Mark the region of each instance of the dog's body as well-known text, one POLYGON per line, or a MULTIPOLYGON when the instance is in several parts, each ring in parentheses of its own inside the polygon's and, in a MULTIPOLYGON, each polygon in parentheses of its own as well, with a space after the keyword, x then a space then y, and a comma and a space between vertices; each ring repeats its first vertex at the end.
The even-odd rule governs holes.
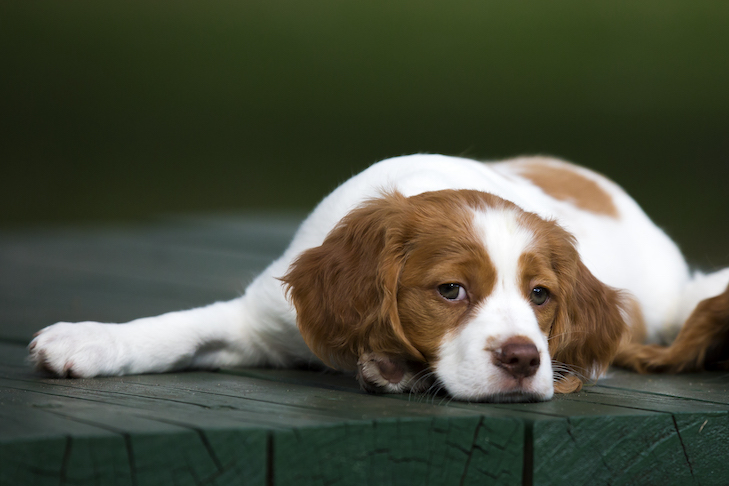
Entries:
POLYGON ((322 363, 337 367, 358 369, 360 381, 369 390, 399 391, 427 389, 434 380, 457 398, 481 400, 545 400, 554 393, 577 390, 583 381, 596 378, 616 356, 618 363, 640 370, 700 369, 712 354, 720 357, 726 345, 714 346, 729 328, 729 269, 709 275, 691 274, 678 248, 616 184, 590 171, 554 159, 526 158, 491 164, 437 155, 415 155, 382 161, 342 184, 304 221, 288 249, 250 284, 242 298, 201 308, 140 319, 121 325, 93 323, 59 323, 41 330, 29 347, 34 364, 59 376, 85 377, 239 366, 290 366, 322 363), (689 319, 675 347, 643 346, 638 342, 666 344, 689 319))

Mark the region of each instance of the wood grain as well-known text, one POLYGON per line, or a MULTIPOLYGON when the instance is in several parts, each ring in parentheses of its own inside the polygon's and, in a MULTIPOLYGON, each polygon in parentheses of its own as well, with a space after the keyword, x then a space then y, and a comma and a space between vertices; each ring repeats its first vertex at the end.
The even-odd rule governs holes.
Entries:
POLYGON ((52 379, 32 372, 25 362, 25 345, 36 329, 59 320, 95 319, 117 321, 238 296, 247 281, 282 250, 296 227, 295 219, 251 217, 165 221, 146 227, 25 231, 0 235, 0 485, 43 484, 103 485, 232 484, 271 485, 445 485, 498 484, 511 485, 726 484, 729 468, 729 374, 717 372, 674 376, 642 376, 616 369, 585 390, 543 403, 507 404, 464 403, 439 395, 366 395, 350 374, 301 370, 244 369, 76 380, 52 379))

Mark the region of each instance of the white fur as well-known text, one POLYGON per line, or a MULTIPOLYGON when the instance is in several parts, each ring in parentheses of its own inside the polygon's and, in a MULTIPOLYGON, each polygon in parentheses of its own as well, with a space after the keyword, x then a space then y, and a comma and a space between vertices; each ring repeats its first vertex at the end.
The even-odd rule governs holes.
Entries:
MULTIPOLYGON (((59 323, 41 330, 30 346, 30 360, 58 374, 85 377, 228 366, 288 366, 300 362, 319 362, 304 344, 295 324, 295 310, 285 297, 279 278, 285 274, 292 261, 306 249, 320 245, 327 234, 343 216, 363 201, 378 196, 382 190, 395 189, 408 196, 427 191, 446 189, 474 189, 493 193, 543 217, 554 218, 577 238, 580 254, 588 268, 604 283, 630 292, 637 299, 645 317, 650 340, 656 341, 675 334, 693 303, 720 292, 729 280, 729 271, 709 277, 698 276, 692 284, 686 263, 675 245, 616 184, 585 169, 578 169, 609 193, 621 215, 618 219, 583 211, 568 202, 555 200, 520 175, 517 162, 488 164, 440 155, 413 155, 381 161, 346 182, 325 198, 302 224, 288 249, 252 282, 242 297, 227 303, 136 320, 124 325, 93 323, 59 323), (685 288, 691 290, 685 299, 681 296, 685 288)), ((535 320, 523 298, 515 296, 512 276, 508 276, 479 312, 475 320, 495 326, 496 333, 506 336, 518 327, 532 338, 542 354, 546 352, 546 343, 539 340, 535 320)), ((499 393, 499 383, 489 385, 478 359, 457 361, 458 353, 471 353, 488 332, 471 324, 467 330, 443 344, 442 376, 464 395, 481 380, 484 388, 499 393), (459 389, 455 384, 459 379, 465 384, 459 389)), ((491 223, 508 224, 508 218, 499 216, 500 221, 483 220, 487 251, 497 253, 497 267, 505 269, 512 265, 516 253, 527 241, 515 234, 518 244, 511 247, 488 227, 491 223)), ((542 365, 534 384, 534 394, 544 399, 551 396, 551 380, 547 380, 548 367, 542 365)), ((545 163, 565 164, 551 159, 545 163)), ((550 362, 545 353, 541 362, 550 362)))
POLYGON ((524 297, 520 288, 519 258, 533 243, 533 234, 517 223, 517 216, 513 210, 492 210, 474 213, 474 229, 483 241, 496 272, 496 280, 494 290, 481 305, 474 317, 458 330, 448 334, 440 349, 440 359, 435 365, 435 373, 451 394, 463 399, 477 400, 490 399, 508 400, 512 398, 546 400, 553 396, 553 377, 547 340, 541 331, 532 307, 524 297), (540 356, 540 366, 536 374, 524 379, 520 388, 494 364, 492 352, 484 352, 488 342, 494 343, 493 352, 499 352, 500 345, 515 335, 529 338, 536 346, 540 356))

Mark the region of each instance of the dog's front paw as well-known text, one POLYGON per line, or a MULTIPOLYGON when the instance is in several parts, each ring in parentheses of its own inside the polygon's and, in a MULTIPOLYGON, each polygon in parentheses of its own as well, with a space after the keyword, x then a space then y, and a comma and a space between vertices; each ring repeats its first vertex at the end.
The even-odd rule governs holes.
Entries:
POLYGON ((47 372, 59 377, 86 378, 101 375, 111 375, 118 374, 115 364, 118 354, 117 347, 110 332, 109 325, 94 322, 68 323, 61 322, 47 327, 37 333, 29 346, 29 360, 37 370, 47 372))
POLYGON ((398 358, 393 358, 380 353, 363 353, 358 360, 358 369, 357 378, 362 388, 369 393, 401 393, 406 391, 419 392, 427 391, 433 383, 433 374, 428 370, 426 365, 398 358))

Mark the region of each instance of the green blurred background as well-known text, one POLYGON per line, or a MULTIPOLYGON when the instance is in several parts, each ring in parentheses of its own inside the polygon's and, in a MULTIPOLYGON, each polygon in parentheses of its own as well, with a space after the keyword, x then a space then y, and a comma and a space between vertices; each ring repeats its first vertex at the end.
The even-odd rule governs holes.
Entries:
POLYGON ((557 155, 601 171, 621 183, 680 244, 694 264, 710 268, 729 264, 729 194, 729 3, 722 1, 486 1, 225 0, 212 2, 135 1, 3 2, 0 6, 0 163, 0 228, 44 224, 141 220, 160 213, 223 212, 268 209, 308 209, 339 183, 380 158, 415 152, 434 152, 488 159, 535 153, 557 155))

